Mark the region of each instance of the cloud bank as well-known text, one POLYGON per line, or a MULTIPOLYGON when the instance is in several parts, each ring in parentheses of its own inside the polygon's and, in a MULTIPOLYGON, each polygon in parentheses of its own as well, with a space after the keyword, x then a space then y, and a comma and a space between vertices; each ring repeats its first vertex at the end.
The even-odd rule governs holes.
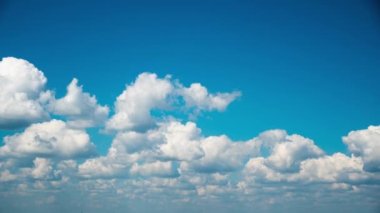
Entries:
POLYGON ((236 141, 225 135, 204 135, 193 118, 209 111, 222 112, 242 94, 238 91, 212 93, 199 83, 194 83, 187 87, 170 76, 160 77, 153 73, 141 73, 134 82, 128 84, 115 101, 112 110, 106 105, 99 104, 95 96, 85 91, 75 77, 67 87, 66 96, 57 98, 52 90, 45 89, 47 80, 42 72, 26 60, 9 57, 3 59, 0 63, 0 129, 13 129, 15 133, 4 137, 0 150, 0 197, 8 203, 6 208, 15 210, 35 206, 55 208, 56 212, 85 207, 94 212, 103 212, 106 207, 96 204, 105 199, 121 212, 129 202, 134 204, 127 208, 132 211, 149 211, 148 205, 153 205, 159 209, 162 203, 170 203, 172 208, 166 208, 166 212, 174 212, 185 205, 189 211, 199 211, 194 206, 212 205, 216 208, 222 206, 221 211, 232 211, 239 205, 239 211, 275 212, 278 206, 285 205, 300 208, 304 205, 318 206, 321 213, 324 206, 332 202, 337 206, 358 205, 366 212, 378 210, 378 198, 380 194, 380 126, 370 126, 366 129, 351 131, 341 139, 347 146, 347 152, 327 154, 311 139, 279 129, 269 130, 244 141, 236 141), (100 155, 95 147, 97 143, 89 132, 89 128, 94 128, 113 137, 112 142, 105 155, 100 155), (78 201, 78 193, 84 199, 94 206, 78 201), (18 206, 18 199, 26 199, 25 206, 18 206), (62 201, 68 203, 65 208, 56 204, 62 201))

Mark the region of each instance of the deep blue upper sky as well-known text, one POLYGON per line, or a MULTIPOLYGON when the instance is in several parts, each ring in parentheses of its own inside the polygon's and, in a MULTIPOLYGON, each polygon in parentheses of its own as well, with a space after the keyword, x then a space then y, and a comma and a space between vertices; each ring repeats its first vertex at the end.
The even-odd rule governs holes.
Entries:
POLYGON ((145 71, 155 72, 162 76, 169 74, 185 83, 200 82, 213 92, 239 90, 244 95, 224 113, 217 113, 198 119, 198 124, 206 135, 226 133, 234 139, 248 139, 267 129, 280 128, 312 138, 322 148, 328 152, 346 151, 340 139, 350 131, 380 124, 380 2, 363 0, 331 1, 244 1, 221 0, 215 1, 148 1, 144 0, 128 1, 8 1, 0 0, 0 57, 11 56, 26 59, 43 71, 49 80, 48 87, 54 87, 59 97, 64 94, 66 85, 76 76, 87 91, 96 95, 100 103, 111 106, 126 84, 134 80, 138 73, 145 71))

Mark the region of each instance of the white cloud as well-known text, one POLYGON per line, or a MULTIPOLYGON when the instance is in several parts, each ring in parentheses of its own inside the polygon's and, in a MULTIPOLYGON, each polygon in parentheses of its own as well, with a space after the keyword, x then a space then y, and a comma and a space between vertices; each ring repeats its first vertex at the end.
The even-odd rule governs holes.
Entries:
POLYGON ((253 158, 249 160, 244 169, 244 174, 247 181, 256 180, 254 181, 269 182, 284 182, 301 183, 305 182, 312 183, 346 183, 350 184, 357 183, 362 183, 368 181, 373 177, 365 172, 363 170, 363 163, 361 158, 357 157, 349 157, 341 153, 336 153, 330 156, 326 156, 308 159, 301 161, 299 171, 291 173, 277 170, 267 165, 266 158, 262 157, 253 158))
POLYGON ((354 154, 363 158, 365 165, 365 169, 369 171, 380 171, 380 126, 369 126, 368 129, 361 130, 351 131, 347 136, 343 137, 343 142, 347 145, 349 150, 354 154))
POLYGON ((282 142, 286 141, 286 137, 288 136, 287 132, 284 130, 278 129, 275 129, 271 130, 267 130, 259 134, 259 135, 256 139, 259 143, 263 145, 263 147, 271 149, 277 144, 280 142, 282 142))
POLYGON ((77 174, 78 164, 76 160, 68 159, 70 160, 62 160, 57 163, 56 167, 58 171, 62 172, 63 175, 68 175, 66 176, 71 177, 77 174))
POLYGON ((198 160, 191 163, 191 167, 200 172, 227 172, 236 170, 242 168, 247 161, 250 157, 258 155, 260 144, 256 143, 256 141, 252 140, 245 142, 239 142, 231 141, 227 136, 223 135, 221 136, 211 136, 206 138, 201 141, 201 147, 204 153, 204 156, 198 160))
POLYGON ((164 162, 160 161, 156 161, 151 163, 140 164, 136 163, 131 167, 130 172, 132 175, 136 175, 152 177, 152 176, 165 177, 171 177, 176 176, 179 174, 178 173, 173 165, 173 163, 168 161, 164 162))
POLYGON ((44 87, 47 81, 42 72, 37 69, 34 65, 25 60, 11 57, 1 59, 0 64, 0 129, 10 129, 22 127, 34 122, 38 122, 47 119, 49 116, 45 110, 43 105, 50 97, 50 92, 45 92, 44 87))
POLYGON ((261 150, 270 152, 268 156, 262 156, 251 158, 245 166, 243 171, 246 181, 275 182, 308 182, 319 183, 323 182, 334 183, 347 183, 351 184, 355 182, 360 183, 368 181, 374 177, 363 171, 363 161, 361 157, 349 157, 341 153, 336 153, 331 156, 327 155, 310 140, 299 135, 288 135, 284 130, 270 130, 258 135, 260 136, 254 139, 262 144, 261 150))
POLYGON ((142 73, 137 78, 135 82, 127 87, 117 99, 115 103, 115 113, 107 123, 106 128, 112 130, 145 130, 155 124, 150 113, 152 109, 156 108, 165 107, 167 97, 173 91, 173 87, 168 76, 162 79, 158 78, 156 74, 148 73, 142 73))
POLYGON ((113 178, 122 176, 126 176, 128 171, 127 168, 129 168, 130 164, 131 163, 121 162, 117 162, 111 158, 110 159, 107 155, 106 157, 102 157, 90 159, 87 160, 83 163, 79 165, 79 175, 86 178, 113 178))
POLYGON ((308 159, 302 162, 300 168, 300 173, 291 179, 299 180, 299 179, 307 181, 321 182, 331 182, 352 180, 353 181, 356 179, 361 178, 361 174, 363 170, 363 163, 361 159, 356 157, 349 157, 341 153, 336 153, 331 156, 325 156, 320 158, 312 159, 308 159))
POLYGON ((115 113, 107 123, 106 128, 110 130, 135 130, 139 131, 148 129, 154 127, 155 121, 150 112, 155 109, 164 109, 168 110, 176 106, 180 102, 179 98, 182 97, 185 102, 185 106, 179 106, 183 108, 195 109, 196 114, 203 110, 208 111, 216 110, 223 111, 234 100, 241 95, 240 92, 222 93, 211 94, 207 90, 207 88, 198 83, 194 83, 188 88, 182 86, 179 82, 175 82, 170 79, 170 75, 163 78, 158 78, 156 74, 150 73, 142 73, 137 78, 134 83, 128 86, 117 99, 115 103, 115 113))
POLYGON ((163 137, 160 131, 155 130, 151 130, 143 133, 131 131, 125 132, 121 132, 116 135, 109 150, 109 154, 114 156, 128 153, 130 154, 138 152, 150 150, 154 148, 163 141, 163 137))
POLYGON ((301 164, 308 159, 321 157, 325 154, 320 148, 316 146, 312 140, 296 134, 290 135, 284 130, 275 129, 277 130, 269 130, 262 133, 256 138, 253 140, 260 145, 261 152, 259 156, 257 155, 250 159, 246 164, 243 172, 248 179, 252 179, 264 182, 272 182, 287 181, 291 175, 298 174, 301 164))
POLYGON ((273 146, 272 151, 269 157, 267 158, 266 163, 271 166, 271 167, 281 171, 297 171, 300 163, 304 160, 321 156, 325 153, 314 144, 312 140, 303 137, 299 135, 291 135, 286 137, 284 141, 279 141, 273 146))
POLYGON ((184 125, 176 121, 172 121, 165 125, 159 130, 162 131, 165 138, 165 143, 160 146, 160 151, 161 149, 162 154, 168 158, 178 160, 186 160, 188 161, 200 158, 204 154, 200 146, 200 141, 199 143, 200 135, 200 131, 193 122, 188 122, 184 125))
POLYGON ((33 162, 34 166, 31 171, 31 176, 36 179, 45 179, 52 175, 53 168, 51 163, 50 160, 43 158, 36 157, 33 162))
POLYGON ((90 141, 89 135, 82 130, 74 129, 70 128, 65 122, 58 120, 52 120, 47 122, 34 124, 24 130, 26 131, 10 136, 6 136, 4 139, 5 146, 0 147, 0 156, 20 157, 37 156, 47 156, 65 158, 69 158, 93 154, 94 150, 94 146, 90 141))
POLYGON ((257 157, 255 158, 251 158, 247 163, 245 166, 244 170, 244 174, 245 174, 247 179, 252 179, 262 181, 270 181, 274 182, 283 180, 284 177, 277 171, 271 168, 266 165, 266 159, 263 157, 257 157))
MULTIPOLYGON (((188 122, 184 124, 174 120, 158 123, 159 126, 144 133, 131 131, 117 134, 106 156, 88 160, 79 167, 81 175, 89 178, 100 176, 125 175, 128 170, 133 174, 137 174, 145 176, 149 172, 140 172, 148 170, 144 167, 154 162, 164 161, 181 162, 181 173, 191 170, 208 173, 211 172, 228 172, 242 168, 247 160, 251 157, 259 154, 260 143, 253 140, 245 142, 234 142, 225 136, 215 136, 203 138, 200 131, 193 122, 188 122)), ((168 174, 174 175, 173 171, 165 167, 168 174)), ((155 165, 164 165, 168 166, 170 164, 152 164, 155 165)))
POLYGON ((68 117, 68 125, 76 127, 90 127, 103 124, 106 120, 108 116, 109 110, 108 106, 102 106, 97 103, 96 97, 84 92, 82 86, 78 86, 78 80, 74 78, 71 82, 67 87, 67 94, 63 98, 53 101, 51 105, 52 111, 56 114, 66 116, 68 117))
POLYGON ((203 110, 210 111, 215 110, 220 111, 224 111, 229 104, 242 94, 239 92, 224 93, 220 93, 212 94, 208 92, 207 88, 203 86, 199 83, 192 83, 189 88, 183 87, 179 89, 179 93, 183 96, 187 107, 191 108, 194 107, 198 110, 203 110))
POLYGON ((118 133, 114 139, 110 148, 109 148, 107 156, 87 160, 78 167, 81 175, 88 178, 98 177, 123 176, 129 174, 145 176, 150 173, 154 176, 172 176, 177 173, 171 168, 171 164, 161 162, 158 160, 190 160, 197 157, 202 154, 198 141, 193 141, 199 134, 198 130, 194 124, 190 122, 185 125, 175 121, 170 121, 167 123, 160 123, 158 127, 145 132, 138 132, 130 131, 118 133), (153 170, 156 168, 163 168, 163 174, 153 170), (168 165, 170 165, 170 170, 168 165))
POLYGON ((143 163, 147 161, 157 160, 158 154, 158 145, 164 142, 162 132, 158 131, 158 129, 153 129, 145 132, 133 132, 135 131, 119 132, 114 138, 106 156, 103 156, 87 160, 83 163, 79 165, 79 174, 84 177, 88 178, 105 177, 121 177, 127 176, 132 166, 137 163, 143 163))

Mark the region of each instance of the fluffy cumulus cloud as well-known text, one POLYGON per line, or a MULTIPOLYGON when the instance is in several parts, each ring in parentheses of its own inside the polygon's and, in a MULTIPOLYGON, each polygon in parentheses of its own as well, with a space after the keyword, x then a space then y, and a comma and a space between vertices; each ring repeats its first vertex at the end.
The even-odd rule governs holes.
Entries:
POLYGON ((142 130, 148 128, 154 124, 153 119, 150 113, 152 109, 165 107, 167 97, 172 92, 173 88, 168 76, 163 79, 159 79, 156 74, 148 73, 141 73, 133 84, 127 86, 125 90, 118 96, 115 105, 115 113, 107 123, 107 129, 124 130, 142 130))
POLYGON ((0 64, 0 129, 15 129, 24 127, 30 124, 47 120, 53 115, 58 115, 65 116, 71 126, 80 127, 84 128, 99 125, 105 122, 108 116, 109 110, 107 106, 102 106, 98 104, 96 98, 87 93, 83 92, 82 86, 78 86, 78 80, 74 78, 67 88, 67 95, 59 99, 55 99, 54 93, 45 88, 47 80, 42 71, 38 70, 33 64, 25 60, 11 57, 1 59, 0 64))
MULTIPOLYGON (((232 212, 236 210, 250 212, 253 206, 259 212, 268 212, 295 202, 299 206, 314 206, 321 207, 335 203, 334 207, 355 205, 369 212, 377 210, 380 193, 380 126, 371 126, 366 129, 352 131, 342 138, 348 149, 347 153, 326 153, 311 139, 279 129, 268 130, 245 140, 235 140, 226 134, 214 135, 205 135, 190 115, 200 115, 208 111, 223 111, 239 96, 241 92, 210 92, 199 83, 193 83, 188 87, 169 76, 161 77, 153 73, 142 73, 117 96, 110 118, 108 107, 99 103, 94 95, 84 91, 75 78, 68 86, 66 95, 60 98, 45 89, 46 79, 43 73, 25 60, 5 57, 0 63, 0 100, 2 104, 0 108, 0 128, 22 128, 5 136, 0 147, 0 198, 10 204, 23 198, 28 207, 49 206, 49 211, 63 201, 69 210, 83 208, 93 212, 105 212, 107 204, 138 212, 155 207, 156 211, 175 212, 184 207, 195 212, 211 206, 222 211, 232 212), (93 127, 112 142, 105 154, 98 154, 95 144, 100 145, 99 137, 87 133, 87 127, 93 127), (240 206, 235 209, 230 206, 240 206)), ((23 208, 19 206, 8 207, 12 209, 23 208)), ((301 209, 287 209, 287 211, 298 211, 301 209)))
POLYGON ((125 90, 118 96, 115 105, 115 113, 107 123, 106 128, 110 130, 124 131, 125 130, 144 131, 154 126, 157 121, 152 115, 152 111, 157 110, 172 110, 182 98, 185 102, 184 108, 193 109, 197 112, 204 110, 210 111, 215 110, 222 111, 226 109, 228 105, 240 95, 240 92, 222 93, 213 94, 208 92, 207 89, 198 83, 191 84, 189 88, 185 87, 178 81, 172 81, 170 75, 160 79, 155 73, 142 73, 137 78, 134 83, 127 85, 125 90))
POLYGON ((78 86, 78 80, 74 78, 71 82, 67 87, 67 94, 62 98, 55 100, 51 103, 51 109, 55 114, 60 115, 67 116, 70 125, 76 127, 90 127, 100 125, 106 121, 109 111, 109 107, 105 106, 98 105, 97 101, 95 96, 92 96, 88 93, 83 92, 82 86, 78 86))
POLYGON ((249 157, 258 155, 259 144, 256 143, 255 140, 251 140, 244 142, 239 142, 233 141, 224 135, 219 136, 211 136, 204 139, 200 141, 200 145, 205 155, 200 159, 191 163, 190 166, 196 170, 200 172, 212 173, 219 172, 227 172, 236 170, 244 166, 249 157))
POLYGON ((63 158, 69 158, 89 155, 94 152, 94 146, 90 141, 90 137, 85 131, 69 127, 65 122, 58 120, 53 120, 41 123, 33 124, 27 128, 21 133, 17 133, 14 135, 4 137, 4 145, 0 149, 0 157, 5 157, 9 156, 23 158, 21 157, 40 156, 47 156, 63 158))
POLYGON ((365 174, 363 171, 363 164, 362 159, 355 157, 349 157, 341 153, 336 153, 331 156, 327 156, 315 159, 309 159, 302 162, 299 174, 294 178, 298 178, 309 181, 344 182, 361 178, 365 178, 365 174))
POLYGON ((184 160, 189 161, 203 157, 204 153, 201 148, 199 143, 200 131, 193 122, 189 122, 184 125, 178 122, 171 122, 165 125, 161 130, 163 134, 165 141, 160 147, 160 150, 165 157, 176 160, 184 160))
POLYGON ((184 87, 179 90, 184 99, 187 106, 190 107, 194 107, 198 110, 204 110, 209 111, 213 110, 224 111, 229 104, 242 94, 240 92, 224 93, 210 94, 207 89, 207 88, 203 86, 199 83, 192 83, 189 88, 184 87))
POLYGON ((314 158, 323 155, 323 151, 318 147, 314 143, 314 142, 309 139, 303 137, 299 135, 293 135, 289 136, 287 135, 283 140, 278 142, 273 146, 271 155, 267 158, 267 163, 278 170, 285 171, 297 170, 301 162, 309 158, 314 158))
POLYGON ((34 166, 31 171, 31 176, 36 179, 43 179, 48 178, 52 171, 52 168, 51 163, 48 159, 40 158, 35 158, 34 162, 33 160, 34 166))
POLYGON ((49 116, 44 107, 44 102, 46 102, 50 95, 50 93, 44 90, 47 80, 43 73, 32 64, 25 60, 9 57, 1 59, 0 64, 0 129, 10 129, 23 127, 31 123, 46 120, 49 116))
POLYGON ((127 159, 123 159, 121 160, 110 157, 101 157, 99 158, 89 159, 87 160, 79 166, 78 170, 78 174, 83 177, 86 178, 109 178, 122 177, 126 177, 127 173, 127 169, 130 164, 131 164, 127 159))
POLYGON ((369 126, 368 128, 363 130, 351 131, 347 136, 343 137, 343 142, 347 145, 349 150, 355 155, 362 157, 364 161, 365 165, 365 169, 369 171, 380 171, 380 126, 369 126))

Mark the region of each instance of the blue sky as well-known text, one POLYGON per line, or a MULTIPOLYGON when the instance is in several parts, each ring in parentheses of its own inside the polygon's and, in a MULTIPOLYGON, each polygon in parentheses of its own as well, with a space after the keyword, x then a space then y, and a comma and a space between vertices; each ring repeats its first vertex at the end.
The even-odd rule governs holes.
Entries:
POLYGON ((13 56, 28 59, 43 71, 58 94, 62 94, 72 77, 77 77, 85 86, 87 90, 93 92, 101 102, 111 104, 127 82, 132 81, 139 72, 148 71, 162 75, 171 74, 187 83, 200 82, 208 86, 211 91, 237 89, 243 92, 243 98, 226 112, 208 119, 200 118, 199 123, 206 132, 215 133, 227 132, 235 139, 246 139, 264 130, 272 128, 282 128, 314 138, 322 147, 331 152, 345 148, 338 142, 343 134, 354 128, 363 128, 379 122, 379 100, 380 34, 378 5, 371 1, 350 1, 346 3, 339 1, 293 1, 289 2, 237 1, 164 1, 160 2, 142 1, 117 1, 112 3, 64 1, 57 2, 41 1, 3 1, 1 15, 1 39, 0 52, 2 56, 13 56))
MULTIPOLYGON (((356 138, 342 142, 342 137, 355 130, 377 131, 367 127, 380 125, 380 38, 380 4, 377 0, 321 1, 233 1, 229 0, 211 1, 166 1, 116 1, 108 2, 94 1, 16 1, 0 0, 0 58, 13 57, 26 60, 42 71, 48 82, 43 87, 54 92, 53 102, 65 96, 67 86, 75 76, 83 87, 83 91, 97 97, 96 106, 108 106, 107 119, 111 120, 117 112, 114 105, 116 98, 144 72, 156 73, 155 81, 165 80, 165 76, 171 74, 170 85, 178 79, 182 85, 174 90, 188 89, 192 83, 198 82, 208 89, 209 95, 217 96, 218 92, 231 95, 233 91, 239 91, 241 95, 234 97, 223 107, 207 99, 202 103, 193 104, 186 102, 186 95, 181 95, 180 100, 185 99, 185 108, 171 113, 185 124, 189 113, 200 114, 191 119, 201 131, 204 137, 226 135, 233 141, 248 141, 265 131, 273 129, 285 129, 289 135, 298 134, 310 139, 330 157, 339 151, 348 156, 361 156, 368 171, 377 168, 379 155, 372 153, 370 158, 349 145, 361 140, 356 138)), ((106 123, 85 128, 96 148, 96 153, 106 156, 117 134, 131 130, 136 127, 114 128, 115 132, 108 132, 106 123)), ((28 126, 54 118, 61 119, 68 122, 73 119, 65 109, 47 109, 48 118, 40 118, 18 128, 11 128, 6 118, 10 113, 0 114, 0 137, 8 136, 23 132, 28 126)), ((378 146, 378 136, 369 142, 371 150, 378 146)), ((365 181, 378 181, 378 171, 370 179, 365 181)), ((53 200, 69 199, 61 195, 53 200)), ((12 173, 19 170, 3 167, 12 173)), ((34 165, 30 161, 20 165, 34 165)), ((376 185, 365 189, 375 190, 376 185)), ((79 163, 89 160, 81 158, 79 163)), ((13 184, 3 184, 5 188, 13 184)), ((52 159, 54 165, 59 163, 52 159)), ((5 139, 1 144, 5 147, 5 139)))

